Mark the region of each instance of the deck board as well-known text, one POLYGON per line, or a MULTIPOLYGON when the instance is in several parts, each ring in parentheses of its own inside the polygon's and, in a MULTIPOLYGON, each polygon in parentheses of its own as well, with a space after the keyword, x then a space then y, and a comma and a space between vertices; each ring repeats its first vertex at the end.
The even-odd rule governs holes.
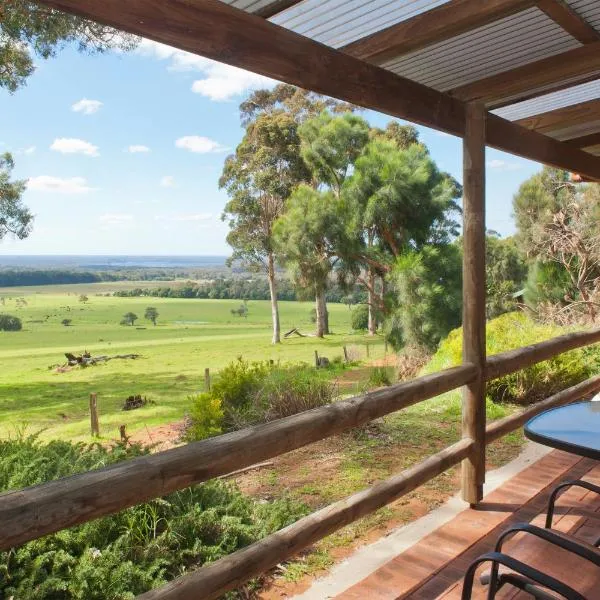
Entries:
MULTIPOLYGON (((435 598, 446 600, 459 600, 464 572, 472 560, 481 554, 492 549, 499 534, 512 523, 531 522, 543 526, 548 496, 555 485, 563 480, 583 478, 600 484, 600 466, 594 461, 558 451, 553 451, 509 480, 485 497, 476 509, 467 509, 407 550, 397 556, 358 583, 337 596, 335 600, 355 600, 368 598, 372 600, 431 600, 435 598)), ((574 534, 591 543, 600 536, 600 496, 581 488, 569 488, 558 501, 553 526, 557 530, 574 534)), ((520 600, 528 596, 506 587, 498 596, 498 600, 520 600)), ((485 599, 485 587, 478 590, 473 596, 474 600, 485 599)))

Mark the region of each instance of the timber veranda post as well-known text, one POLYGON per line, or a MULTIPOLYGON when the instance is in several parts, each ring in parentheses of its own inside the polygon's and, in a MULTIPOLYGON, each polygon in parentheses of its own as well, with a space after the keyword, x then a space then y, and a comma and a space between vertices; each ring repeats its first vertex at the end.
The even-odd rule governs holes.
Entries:
POLYGON ((463 351, 463 363, 474 363, 478 369, 478 377, 463 388, 462 415, 462 436, 475 442, 473 452, 462 464, 462 498, 473 506, 482 499, 485 476, 485 429, 486 425, 484 368, 486 359, 485 342, 486 275, 485 270, 485 165, 486 111, 484 104, 479 102, 466 104, 466 126, 463 141, 463 351))

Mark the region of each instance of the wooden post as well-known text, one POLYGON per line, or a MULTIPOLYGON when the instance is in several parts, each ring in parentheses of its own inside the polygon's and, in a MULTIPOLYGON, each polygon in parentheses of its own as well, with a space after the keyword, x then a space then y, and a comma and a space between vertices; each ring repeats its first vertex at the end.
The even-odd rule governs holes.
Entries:
POLYGON ((318 351, 316 350, 314 351, 315 357, 315 367, 318 368, 319 366, 319 358, 318 351))
POLYGON ((348 354, 346 345, 343 346, 344 359, 347 364, 349 362, 348 358, 348 354))
POLYGON ((209 368, 205 368, 204 381, 204 386, 205 392, 209 392, 211 388, 210 370, 209 368))
POLYGON ((462 462, 462 498, 473 506, 483 498, 483 484, 485 480, 485 430, 486 426, 484 369, 485 365, 485 291, 486 283, 485 260, 485 141, 486 109, 482 103, 471 103, 466 106, 466 126, 463 144, 463 304, 463 363, 473 363, 478 369, 478 377, 463 389, 462 424, 462 436, 475 442, 471 455, 462 462))
POLYGON ((91 434, 97 437, 100 435, 99 430, 99 422, 97 406, 97 393, 91 393, 89 402, 90 406, 91 430, 91 434))

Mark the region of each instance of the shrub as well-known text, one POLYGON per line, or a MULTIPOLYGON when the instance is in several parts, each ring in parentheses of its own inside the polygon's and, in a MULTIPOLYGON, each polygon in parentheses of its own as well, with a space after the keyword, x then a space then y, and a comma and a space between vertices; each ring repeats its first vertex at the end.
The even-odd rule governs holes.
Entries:
POLYGON ((359 304, 352 310, 351 317, 351 323, 352 329, 361 331, 362 330, 366 330, 368 327, 368 318, 369 310, 368 305, 364 304, 359 304))
MULTIPOLYGON (((509 375, 487 382, 487 392, 492 401, 501 402, 533 403, 545 398, 561 390, 584 380, 597 370, 600 365, 600 352, 596 349, 589 347, 568 352, 509 375)), ((505 314, 486 323, 487 341, 486 348, 488 356, 545 340, 565 333, 566 329, 552 325, 543 325, 535 322, 522 313, 515 312, 505 314)), ((428 373, 460 364, 462 357, 462 328, 458 328, 450 333, 446 339, 442 341, 437 352, 424 370, 428 373)))
MULTIPOLYGON (((266 362, 258 362, 250 363, 240 358, 226 366, 220 373, 210 392, 193 397, 193 407, 191 413, 191 425, 187 432, 188 439, 203 439, 211 428, 216 432, 217 422, 221 423, 222 430, 229 431, 277 419, 330 403, 337 397, 337 386, 330 381, 330 372, 313 368, 306 365, 289 367, 276 367, 266 362), (217 401, 222 414, 219 419, 218 411, 211 401, 217 401)), ((333 370, 343 368, 342 364, 330 368, 333 370)))
POLYGON ((191 424, 185 435, 190 439, 199 440, 214 436, 222 433, 223 423, 223 413, 221 399, 214 397, 211 393, 204 392, 193 396, 188 396, 188 401, 190 401, 192 406, 190 414, 191 424))
POLYGON ((0 331, 18 331, 22 329, 22 323, 20 318, 11 315, 5 314, 0 314, 0 331))
POLYGON ((253 397, 253 403, 255 422, 267 422, 302 412, 328 404, 334 401, 337 395, 337 385, 326 378, 315 376, 315 369, 305 366, 273 369, 265 378, 253 397))
POLYGON ((268 362, 249 362, 239 358, 222 369, 211 390, 211 395, 221 401, 224 414, 224 424, 227 429, 235 428, 240 421, 245 422, 244 414, 251 408, 251 399, 264 378, 272 368, 268 362))
POLYGON ((72 319, 64 318, 61 322, 62 325, 66 327, 70 326, 72 322, 72 319))
POLYGON ((387 386, 391 385, 393 377, 393 370, 391 367, 379 366, 375 366, 370 370, 368 382, 370 387, 380 387, 387 386))
MULTIPOLYGON (((307 512, 304 506, 285 500, 263 503, 246 496, 230 484, 217 480, 178 492, 157 500, 47 536, 6 552, 0 552, 0 598, 39 600, 126 600, 145 592, 203 564, 220 558, 292 523, 307 512)), ((97 444, 88 446, 57 441, 44 445, 31 438, 0 442, 0 492, 35 484, 121 461, 148 452, 138 446, 107 449, 97 444)))

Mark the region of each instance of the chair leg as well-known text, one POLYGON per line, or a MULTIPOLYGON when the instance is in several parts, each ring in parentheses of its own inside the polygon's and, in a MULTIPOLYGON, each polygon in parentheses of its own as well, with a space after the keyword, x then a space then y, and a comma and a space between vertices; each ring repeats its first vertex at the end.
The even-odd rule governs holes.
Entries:
MULTIPOLYGON (((552 527, 552 523, 556 501, 560 493, 567 488, 572 487, 579 487, 600 494, 600 487, 584 480, 573 480, 564 482, 558 485, 552 492, 549 499, 545 526, 548 530, 552 527)), ((595 545, 600 546, 600 537, 595 545)))

